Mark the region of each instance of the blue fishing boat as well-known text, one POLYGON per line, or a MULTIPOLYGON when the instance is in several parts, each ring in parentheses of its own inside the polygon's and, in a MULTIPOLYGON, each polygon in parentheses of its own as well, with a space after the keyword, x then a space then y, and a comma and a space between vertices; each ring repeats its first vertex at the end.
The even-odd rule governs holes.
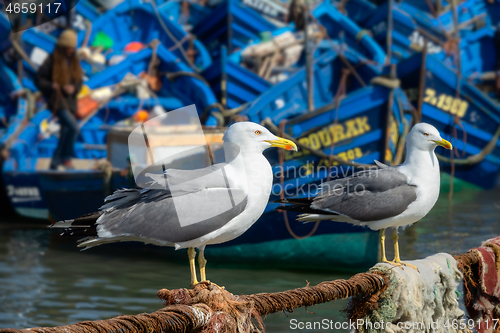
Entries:
POLYGON ((16 75, 4 61, 0 59, 0 147, 4 148, 16 133, 15 134, 17 128, 26 117, 28 117, 29 104, 33 104, 33 100, 29 103, 25 90, 19 81, 16 75))
MULTIPOLYGON (((76 17, 79 15, 84 19, 85 19, 91 22, 95 21, 101 14, 101 12, 87 0, 79 0, 76 6, 75 7, 76 17)), ((73 26, 77 25, 79 28, 80 26, 79 22, 82 20, 78 18, 74 19, 77 21, 73 24, 73 26)))
POLYGON ((184 1, 166 1, 158 6, 158 10, 170 20, 190 30, 199 23, 212 11, 212 8, 208 6, 203 6, 195 2, 191 1, 187 1, 189 8, 187 13, 184 12, 182 6, 184 3, 184 1))
POLYGON ((18 95, 23 91, 15 73, 10 69, 4 61, 0 60, 0 138, 3 137, 10 123, 12 123, 18 112, 18 103, 16 95, 18 95))
POLYGON ((39 26, 36 26, 35 29, 57 37, 62 31, 67 26, 71 27, 77 31, 81 31, 86 30, 87 26, 91 26, 91 22, 95 22, 101 14, 99 10, 87 0, 79 0, 75 6, 70 16, 64 15, 59 17, 53 20, 47 22, 39 26), (67 20, 68 18, 72 21, 68 24, 67 20))
MULTIPOLYGON (((433 54, 441 59, 445 59, 446 55, 442 46, 446 40, 443 30, 436 27, 433 23, 434 19, 423 13, 419 16, 419 20, 415 19, 413 11, 411 14, 402 8, 402 4, 395 3, 392 13, 393 21, 393 25, 391 45, 392 57, 391 61, 395 63, 412 55, 422 51, 425 41, 424 37, 432 36, 433 40, 427 40, 428 54, 433 54)), ((386 3, 377 7, 372 16, 363 25, 366 29, 370 29, 375 40, 384 47, 387 48, 388 11, 388 4, 386 3)))
MULTIPOLYGON (((454 160, 454 176, 484 188, 491 188, 496 185, 500 164, 500 143, 497 139, 500 134, 500 105, 489 98, 482 92, 463 78, 458 78, 455 71, 450 68, 434 56, 429 55, 425 62, 425 79, 422 92, 422 121, 432 124, 439 130, 444 138, 452 142, 458 153, 454 160)), ((411 101, 418 107, 419 85, 421 76, 420 71, 422 64, 422 55, 415 55, 398 65, 398 76, 401 80, 403 89, 407 92, 411 101)), ((442 164, 442 171, 451 172, 452 168, 451 162, 446 159, 442 164)))
POLYGON ((499 51, 495 44, 495 29, 489 26, 471 32, 466 36, 462 38, 460 53, 461 57, 461 69, 462 75, 468 79, 468 80, 477 84, 490 80, 495 76, 494 72, 496 67, 499 51))
MULTIPOLYGON (((477 29, 490 24, 489 18, 486 14, 486 1, 482 0, 468 0, 457 3, 456 9, 457 13, 457 23, 462 26, 459 33, 464 36, 469 32, 477 29)), ((454 29, 453 12, 449 3, 443 2, 442 7, 446 9, 436 13, 435 20, 430 21, 438 28, 444 29, 446 31, 451 31, 454 29)), ((408 11, 412 11, 415 7, 403 2, 402 8, 408 11)), ((418 20, 421 16, 425 19, 429 16, 427 15, 423 16, 421 13, 429 14, 424 11, 417 11, 416 19, 418 20)))
MULTIPOLYGON (((66 26, 66 16, 64 15, 39 26, 25 30, 21 35, 21 43, 19 46, 30 60, 28 62, 25 58, 22 62, 23 66, 23 73, 22 82, 23 86, 33 91, 37 90, 33 82, 34 77, 38 68, 55 47, 56 39, 66 26)), ((91 22, 97 19, 100 15, 97 9, 87 1, 83 0, 78 2, 74 9, 72 17, 71 27, 77 31, 84 31, 91 26, 91 22)), ((12 68, 17 69, 17 63, 13 63, 12 68)), ((0 45, 0 52, 2 50, 0 45)))
POLYGON ((386 54, 380 47, 375 40, 356 24, 354 20, 338 11, 335 7, 331 5, 329 1, 325 1, 314 10, 312 14, 318 21, 321 25, 325 27, 329 38, 332 39, 339 39, 353 50, 355 50, 367 59, 381 66, 385 63, 386 54))
MULTIPOLYGON (((108 11, 92 24, 92 31, 89 37, 89 45, 102 46, 109 51, 106 55, 107 60, 116 55, 123 54, 124 50, 129 43, 134 42, 139 42, 145 45, 155 40, 161 43, 178 57, 187 63, 191 62, 196 68, 201 70, 207 67, 211 64, 211 58, 202 43, 198 40, 191 41, 188 34, 175 22, 169 19, 165 14, 160 12, 152 3, 142 3, 138 0, 132 0, 130 1, 125 1, 111 10, 108 11), (179 45, 185 50, 191 49, 191 42, 193 47, 193 54, 187 56, 187 51, 181 52, 179 45)), ((85 32, 80 32, 79 37, 79 41, 85 40, 85 32)))
MULTIPOLYGON (((106 174, 100 169, 97 160, 107 157, 106 135, 111 126, 122 120, 129 118, 137 111, 142 109, 150 111, 154 106, 161 105, 165 111, 175 109, 194 103, 200 112, 216 101, 210 89, 199 79, 186 75, 170 79, 165 74, 161 78, 161 89, 155 93, 158 97, 140 98, 129 93, 125 93, 113 99, 84 119, 75 148, 77 170, 69 170, 64 172, 47 170, 49 161, 57 144, 57 138, 47 129, 53 127, 51 112, 47 110, 37 113, 15 141, 9 151, 10 156, 3 165, 3 179, 8 191, 11 204, 20 215, 38 218, 47 219, 49 211, 56 219, 64 219, 75 215, 75 209, 79 213, 87 213, 96 209, 101 203, 106 191, 121 186, 103 185, 114 181, 113 175, 120 170, 112 170, 106 174), (74 204, 75 198, 81 198, 76 208, 74 204)), ((95 90, 117 84, 125 79, 127 74, 136 76, 147 70, 153 53, 153 49, 145 49, 130 56, 122 62, 94 76, 85 83, 91 89, 95 90)), ((190 68, 160 44, 155 53, 160 62, 157 70, 162 73, 192 73, 190 68)), ((126 163, 127 156, 126 152, 121 158, 120 163, 126 163)))
MULTIPOLYGON (((339 52, 344 49, 346 54, 350 55, 350 59, 360 66, 358 70, 363 80, 368 81, 374 76, 382 71, 382 66, 385 60, 385 54, 378 44, 369 36, 362 33, 362 29, 331 5, 325 2, 314 10, 312 14, 320 25, 326 28, 327 37, 315 47, 313 58, 317 59, 333 48, 339 52)), ((242 66, 245 49, 229 55, 226 47, 222 47, 221 57, 202 73, 209 83, 219 100, 225 99, 227 108, 232 109, 254 100, 263 93, 279 82, 290 78, 299 70, 306 65, 303 57, 296 63, 282 71, 278 74, 279 80, 273 80, 268 77, 264 78, 242 66)), ((278 38, 287 34, 297 33, 294 28, 290 26, 274 30, 270 35, 271 38, 278 38)), ((258 39, 246 47, 250 47, 267 42, 258 39)), ((216 119, 212 118, 206 124, 210 126, 217 124, 216 119)), ((327 63, 332 59, 327 56, 323 60, 327 63)), ((305 81, 305 75, 301 78, 305 81)))
MULTIPOLYGON (((450 2, 445 0, 402 0, 396 2, 394 8, 397 10, 402 10, 412 16, 421 26, 425 27, 426 25, 449 31, 453 30, 453 16, 450 2)), ((337 5, 345 6, 348 16, 360 25, 367 22, 366 20, 371 18, 376 12, 382 12, 384 7, 387 13, 387 5, 388 1, 378 1, 379 6, 368 0, 351 0, 344 4, 340 1, 337 1, 337 5)), ((476 24, 485 18, 484 14, 488 6, 485 0, 465 0, 457 3, 457 16, 459 24, 471 21, 476 24)))
POLYGON ((221 55, 221 46, 226 46, 228 49, 228 55, 247 46, 250 42, 260 40, 260 34, 264 32, 270 32, 278 29, 275 25, 265 19, 252 9, 247 7, 237 0, 225 0, 200 19, 198 24, 194 26, 192 31, 205 46, 214 60, 218 59, 221 55))
MULTIPOLYGON (((3 165, 5 158, 9 158, 10 148, 27 123, 34 106, 34 101, 30 92, 25 90, 21 85, 16 76, 6 64, 0 59, 0 114, 2 118, 2 125, 0 125, 0 167, 3 165)), ((0 200, 6 209, 6 215, 10 211, 7 208, 9 205, 8 195, 12 195, 14 190, 11 186, 4 186, 3 180, 0 178, 0 200)))
MULTIPOLYGON (((290 267, 307 269, 323 267, 326 261, 330 269, 343 270, 353 270, 357 267, 368 267, 376 262, 378 254, 377 234, 362 227, 328 221, 315 224, 296 223, 296 214, 279 212, 274 210, 280 205, 272 202, 279 199, 280 190, 285 190, 286 197, 314 195, 320 182, 327 180, 329 176, 342 177, 350 174, 355 169, 336 162, 332 163, 329 157, 334 156, 346 161, 354 161, 360 163, 373 163, 373 159, 384 160, 390 164, 394 162, 401 144, 400 140, 405 131, 402 106, 407 104, 405 96, 400 89, 396 89, 392 95, 387 87, 370 85, 354 90, 337 103, 330 103, 311 112, 289 113, 285 119, 281 110, 275 110, 275 101, 288 97, 285 87, 291 88, 286 81, 269 90, 256 100, 255 104, 249 107, 247 114, 258 113, 259 109, 274 111, 254 116, 254 120, 264 118, 270 120, 264 124, 277 123, 286 120, 283 127, 283 132, 295 138, 298 142, 314 149, 314 153, 303 147, 297 152, 285 152, 283 166, 280 165, 278 153, 271 150, 266 154, 273 167, 274 175, 284 175, 283 184, 278 179, 274 185, 271 199, 262 217, 244 234, 233 241, 206 249, 215 260, 236 264, 243 258, 254 264, 266 265, 272 263, 281 267, 290 267), (333 243, 340 250, 334 254, 323 250, 333 243), (384 148, 387 135, 391 138, 388 149, 384 148), (390 127, 386 126, 387 116, 391 116, 390 127), (322 155, 318 156, 318 150, 322 155)), ((322 89, 326 90, 330 82, 326 82, 322 89)), ((295 90, 301 90, 300 82, 295 90)))
POLYGON ((11 43, 9 37, 11 30, 11 26, 9 21, 5 13, 4 12, 0 12, 0 52, 2 52, 8 48, 10 47, 11 43))
POLYGON ((488 14, 493 25, 496 26, 499 22, 500 24, 500 2, 499 0, 496 0, 492 1, 486 1, 486 10, 488 14))
MULTIPOLYGON (((396 88, 393 93, 387 87, 362 84, 358 82, 346 83, 347 96, 334 100, 340 79, 337 75, 343 63, 332 54, 329 59, 325 56, 317 59, 318 71, 322 73, 322 80, 316 81, 315 89, 327 95, 323 101, 329 101, 312 112, 306 112, 306 101, 301 101, 302 111, 287 112, 283 109, 276 109, 276 101, 282 100, 286 106, 288 101, 299 103, 299 99, 305 99, 305 95, 287 94, 287 90, 294 92, 303 90, 303 79, 284 81, 271 88, 250 105, 244 114, 257 114, 251 119, 255 121, 263 119, 263 123, 271 127, 285 119, 284 132, 311 148, 311 152, 304 149, 284 156, 283 168, 280 166, 279 157, 274 151, 268 151, 267 156, 277 177, 273 189, 273 194, 264 214, 254 226, 243 235, 230 242, 213 246, 209 250, 211 261, 227 264, 239 264, 246 261, 254 265, 310 269, 323 269, 351 271, 371 266, 378 258, 378 234, 363 228, 342 223, 322 222, 318 226, 296 223, 294 214, 284 214, 275 210, 278 205, 272 202, 279 197, 280 189, 286 189, 287 196, 314 194, 315 188, 330 175, 340 176, 349 174, 354 169, 341 164, 331 164, 330 157, 361 163, 372 163, 375 158, 390 164, 397 162, 398 150, 401 151, 401 138, 405 131, 403 116, 403 106, 408 104, 401 90, 396 88), (333 242, 337 244, 340 252, 333 254, 322 249, 333 242), (280 170, 286 170, 281 188, 279 179, 280 170), (312 150, 320 151, 324 156, 317 156, 312 150), (264 109, 262 115, 254 111, 264 109), (324 267, 325 262, 329 262, 329 267, 324 267), (390 139, 386 148, 386 137, 390 139), (296 239, 307 235, 304 239, 296 239)), ((90 184, 76 186, 88 191, 90 184)), ((102 185, 101 177, 96 176, 95 183, 102 185)), ((45 177, 42 182, 56 183, 45 177)), ((101 188, 94 184, 93 189, 101 188)), ((93 192, 98 198, 98 191, 93 192)))
MULTIPOLYGON (((368 0, 352 0, 345 2, 340 1, 336 0, 338 1, 334 1, 334 5, 350 19, 360 26, 364 26, 364 24, 375 12, 378 6, 368 0)), ((325 0, 325 2, 331 2, 331 0, 325 0)))
MULTIPOLYGON (((230 242, 214 246, 207 250, 213 260, 236 264, 243 258, 254 264, 267 265, 271 262, 281 267, 308 268, 323 267, 325 261, 338 270, 353 270, 355 266, 368 267, 377 260, 378 252, 377 234, 361 227, 332 222, 322 222, 317 225, 297 223, 293 213, 284 214, 275 210, 280 204, 273 203, 284 189, 287 197, 313 195, 321 182, 330 177, 344 177, 355 169, 336 160, 332 161, 331 156, 347 161, 370 164, 376 159, 392 164, 400 162, 402 145, 400 140, 408 129, 403 116, 409 109, 409 103, 401 89, 397 88, 393 92, 385 86, 371 85, 361 79, 343 80, 341 73, 347 71, 347 66, 340 58, 341 48, 331 48, 314 59, 314 95, 314 111, 308 112, 306 81, 306 68, 301 68, 286 80, 271 87, 252 102, 239 114, 250 120, 276 129, 280 124, 284 133, 296 139, 302 146, 298 152, 286 152, 281 163, 277 152, 271 151, 266 153, 277 177, 273 189, 272 196, 263 216, 243 235, 230 242), (321 250, 331 243, 337 244, 342 254, 331 255, 321 250), (283 183, 278 179, 283 173, 283 183)), ((377 66, 358 66, 366 59, 354 50, 344 48, 342 55, 358 72, 359 77, 372 78, 379 73, 377 66)))
MULTIPOLYGON (((391 43, 392 61, 397 62, 423 50, 424 43, 427 43, 427 52, 442 60, 448 59, 450 65, 455 64, 456 59, 445 52, 445 45, 449 40, 448 36, 454 27, 452 10, 448 9, 438 14, 434 17, 428 12, 413 6, 406 2, 394 4, 392 13, 393 21, 393 27, 391 43)), ((463 38, 481 28, 490 26, 483 1, 469 0, 457 5, 457 21, 460 28, 460 34, 463 38)), ((376 40, 383 46, 387 48, 388 4, 386 3, 376 8, 369 20, 365 21, 363 26, 371 30, 376 40)), ((462 40, 459 46, 460 50, 466 47, 466 43, 462 40)))
MULTIPOLYGON (((88 5, 78 3, 77 8, 85 15, 86 25, 81 21, 77 28, 83 68, 87 76, 91 76, 103 70, 108 65, 114 64, 122 60, 127 56, 136 52, 142 47, 150 47, 149 43, 156 41, 161 43, 186 63, 191 61, 195 70, 203 69, 211 64, 211 59, 204 47, 199 41, 195 40, 193 51, 197 54, 187 60, 186 53, 180 52, 177 42, 186 50, 190 44, 187 33, 177 24, 169 20, 162 14, 156 11, 152 4, 142 4, 137 0, 125 2, 102 15, 92 16, 88 5), (127 44, 137 42, 143 46, 127 50, 127 44), (102 47, 101 51, 95 52, 90 50, 87 46, 102 47), (124 26, 130 27, 126 29, 116 28, 124 26), (87 31, 93 31, 87 37, 87 31)), ((47 32, 36 28, 27 30, 22 34, 23 48, 27 54, 31 57, 32 63, 23 62, 26 72, 23 84, 32 90, 36 90, 32 82, 37 66, 41 65, 46 56, 53 51, 60 29, 47 32)))
MULTIPOLYGON (((344 87, 347 93, 354 91, 362 87, 379 73, 379 67, 363 63, 363 58, 357 52, 342 48, 339 44, 334 43, 329 45, 328 51, 315 59, 312 67, 313 77, 313 102, 316 109, 331 103, 337 93, 341 84, 342 71, 345 65, 343 58, 356 69, 359 79, 354 78, 354 73, 350 73, 351 77, 351 84, 344 87)), ((302 115, 308 111, 306 76, 308 71, 304 67, 291 75, 289 79, 278 84, 260 96, 239 114, 246 117, 252 122, 260 123, 269 117, 277 125, 280 121, 302 115)))

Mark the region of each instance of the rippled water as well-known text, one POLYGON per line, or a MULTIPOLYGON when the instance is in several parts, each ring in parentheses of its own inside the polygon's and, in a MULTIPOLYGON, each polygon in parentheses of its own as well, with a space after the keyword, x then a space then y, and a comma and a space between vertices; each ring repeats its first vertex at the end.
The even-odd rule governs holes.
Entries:
MULTIPOLYGON (((187 261, 169 261, 161 249, 150 247, 117 247, 110 245, 82 252, 77 249, 73 239, 61 239, 57 233, 39 226, 27 225, 27 221, 16 219, 7 219, 0 226, 0 328, 23 328, 27 327, 63 325, 85 320, 104 319, 123 314, 134 314, 158 310, 163 304, 155 297, 158 289, 187 287, 189 276, 187 261)), ((415 259, 439 252, 459 253, 479 245, 483 241, 500 233, 500 191, 466 191, 455 193, 452 206, 444 192, 431 214, 419 223, 402 231, 401 250, 403 259, 415 259)), ((225 287, 234 294, 244 294, 279 291, 304 286, 308 282, 315 284, 321 281, 349 277, 344 275, 321 272, 236 269, 211 267, 209 262, 207 269, 210 279, 225 287)), ((326 318, 341 322, 344 300, 305 309, 298 309, 292 314, 279 313, 268 316, 265 320, 267 332, 290 332, 290 319, 304 321, 319 320, 326 318)), ((392 259, 392 243, 388 236, 388 257, 392 259)))

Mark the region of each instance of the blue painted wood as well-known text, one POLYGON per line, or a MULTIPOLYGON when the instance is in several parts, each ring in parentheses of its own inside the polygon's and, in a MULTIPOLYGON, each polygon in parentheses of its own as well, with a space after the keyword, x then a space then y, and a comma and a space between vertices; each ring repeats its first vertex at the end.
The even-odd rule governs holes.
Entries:
POLYGON ((379 45, 367 34, 363 34, 362 29, 352 20, 341 13, 327 1, 325 1, 313 11, 313 15, 316 17, 320 24, 326 28, 328 35, 331 39, 339 39, 341 32, 344 33, 343 40, 351 49, 355 50, 370 60, 372 60, 381 65, 384 64, 386 55, 379 45))
MULTIPOLYGON (((81 129, 81 134, 78 138, 75 147, 76 158, 92 158, 97 159, 106 157, 106 150, 89 148, 89 145, 105 145, 107 131, 102 125, 112 125, 119 121, 132 116, 140 107, 149 110, 156 105, 161 105, 168 111, 195 103, 200 114, 207 106, 217 102, 210 89, 201 80, 188 76, 182 76, 172 82, 163 76, 161 90, 157 93, 159 97, 144 100, 125 94, 115 99, 95 114, 81 129)), ((53 135, 49 138, 40 140, 40 125, 44 119, 51 119, 51 113, 46 110, 36 114, 14 143, 9 151, 10 156, 3 165, 4 180, 6 186, 19 187, 17 173, 28 173, 38 175, 34 168, 38 157, 51 157, 57 144, 57 139, 53 135)), ((152 49, 145 49, 129 57, 118 65, 109 67, 101 73, 95 75, 86 83, 92 88, 118 83, 127 73, 138 74, 147 69, 152 53, 152 49)), ((189 67, 182 62, 178 62, 176 56, 160 45, 157 51, 157 55, 160 62, 159 71, 166 72, 190 71, 189 67)), ((54 207, 40 207, 40 202, 20 201, 15 202, 11 200, 11 204, 20 213, 34 209, 57 209, 54 207)), ((71 192, 71 188, 61 186, 57 196, 63 191, 71 192)), ((42 193, 46 192, 42 185, 34 185, 42 193)), ((44 182, 37 181, 33 184, 49 184, 46 177, 44 182)), ((63 173, 71 179, 72 171, 63 173)), ((48 198, 44 203, 58 202, 48 198)))
MULTIPOLYGON (((476 154, 489 143, 500 124, 500 105, 489 98, 465 79, 458 79, 456 73, 437 58, 429 56, 426 63, 426 74, 424 102, 422 107, 423 121, 430 123, 440 130, 444 138, 449 139, 458 150, 459 154, 456 158, 463 158, 476 154), (457 97, 464 103, 468 105, 463 113, 455 108, 448 108, 449 104, 441 95, 448 98, 450 103, 457 97), (458 115, 459 124, 454 123, 454 114, 458 115), (431 95, 433 91, 436 95, 431 95)), ((494 150, 480 163, 468 166, 456 165, 456 176, 467 181, 486 188, 494 187, 500 167, 500 142, 497 142, 494 150)), ((409 92, 413 102, 417 104, 416 93, 410 93, 418 88, 421 55, 416 55, 398 65, 398 75, 402 81, 402 87, 409 92)), ((443 163, 443 170, 450 171, 451 166, 443 163)), ((447 152, 439 152, 449 156, 447 152)))
POLYGON ((497 26, 500 22, 500 2, 499 0, 495 0, 491 5, 488 1, 486 4, 486 11, 487 11, 493 26, 497 26))
POLYGON ((90 21, 90 22, 94 22, 100 15, 99 11, 88 1, 86 0, 78 0, 78 4, 75 6, 75 10, 77 14, 79 14, 84 18, 90 21))
POLYGON ((9 21, 4 11, 0 12, 0 52, 2 52, 11 46, 9 35, 11 30, 11 26, 9 21))
MULTIPOLYGON (((184 60, 180 51, 174 47, 175 43, 171 40, 163 29, 159 20, 155 13, 151 4, 146 3, 142 3, 137 0, 125 1, 113 9, 108 11, 93 23, 89 43, 91 46, 98 32, 104 33, 113 40, 113 48, 114 52, 108 55, 108 58, 114 54, 121 53, 125 45, 133 41, 138 41, 146 44, 157 39, 167 48, 171 48, 173 53, 182 60, 184 60)), ((182 41, 182 45, 186 50, 188 46, 187 34, 180 25, 168 18, 166 14, 159 12, 163 22, 170 32, 178 41, 182 41)), ((197 52, 195 64, 202 69, 208 67, 211 63, 211 59, 204 47, 198 40, 194 42, 197 52)), ((79 36, 79 41, 83 41, 85 33, 80 31, 79 36)))
POLYGON ((9 124, 13 124, 21 120, 26 111, 26 100, 22 97, 17 98, 13 95, 23 89, 16 75, 8 66, 4 61, 0 59, 0 144, 6 140, 8 135, 12 132, 12 129, 8 129, 9 124))
MULTIPOLYGON (((352 21, 341 13, 333 6, 325 2, 312 12, 315 17, 325 27, 330 38, 335 40, 323 41, 317 48, 314 56, 321 59, 315 66, 315 80, 322 80, 331 81, 333 73, 328 72, 327 68, 319 70, 335 57, 337 53, 328 53, 332 49, 349 54, 350 59, 356 63, 369 62, 371 67, 367 70, 367 66, 362 66, 359 70, 364 80, 372 79, 376 72, 380 73, 385 59, 385 54, 379 45, 369 35, 362 35, 363 31, 352 21), (344 37, 340 43, 338 39, 340 30, 344 32, 344 37), (347 48, 345 52, 341 50, 347 48)), ((247 102, 257 103, 256 97, 260 96, 274 85, 239 65, 241 61, 241 50, 214 63, 202 73, 209 82, 213 90, 220 100, 221 71, 225 70, 227 77, 228 108, 235 108, 247 102)), ((287 81, 277 84, 287 93, 282 102, 278 102, 281 110, 274 115, 273 121, 283 117, 292 117, 301 113, 306 93, 303 87, 299 87, 299 83, 305 79, 304 61, 300 61, 292 68, 297 70, 290 73, 287 81)), ((331 99, 331 89, 325 89, 329 84, 315 84, 315 103, 322 105, 331 99)), ((277 36, 286 32, 295 32, 293 25, 272 31, 271 36, 277 36)), ((212 126, 217 124, 216 118, 210 117, 206 124, 212 126)), ((258 44, 260 40, 254 40, 252 44, 258 44)), ((258 120, 250 117, 253 122, 258 120)), ((341 75, 339 71, 334 75, 341 75)), ((269 111, 264 110, 263 114, 269 111)))
MULTIPOLYGON (((251 103, 242 113, 252 121, 259 123, 266 118, 270 117, 276 125, 283 119, 290 119, 307 112, 307 94, 305 82, 306 74, 306 69, 302 68, 295 73, 287 80, 276 85, 264 93, 251 103)), ((313 67, 314 104, 317 109, 331 102, 337 91, 343 65, 342 61, 338 58, 338 52, 333 49, 315 59, 313 67)), ((358 73, 367 83, 373 77, 380 73, 378 67, 367 64, 362 64, 362 60, 356 52, 352 51, 344 50, 343 55, 355 66, 359 64, 358 73)), ((348 92, 354 91, 360 87, 360 83, 353 79, 352 85, 347 87, 348 92)))
MULTIPOLYGON (((448 40, 447 35, 453 28, 452 10, 448 10, 435 17, 431 15, 425 2, 421 1, 422 5, 418 5, 411 1, 405 1, 394 5, 393 13, 394 25, 392 44, 392 62, 396 63, 422 51, 425 35, 417 30, 424 30, 436 39, 444 43, 448 40)), ((461 3, 457 6, 458 20, 459 24, 467 22, 477 15, 485 15, 484 18, 473 24, 469 24, 460 30, 461 38, 459 47, 462 61, 462 74, 474 80, 484 72, 493 70, 494 60, 496 53, 492 38, 491 19, 486 14, 487 10, 484 0, 469 0, 461 3)), ((387 4, 385 3, 375 9, 370 19, 363 25, 372 31, 376 40, 386 48, 387 20, 387 4)), ((442 45, 431 40, 427 40, 428 53, 445 62, 448 66, 456 67, 457 61, 456 55, 446 53, 442 45)))
POLYGON ((188 1, 189 3, 189 17, 185 17, 185 16, 181 11, 181 1, 166 1, 158 7, 158 10, 166 16, 170 20, 175 22, 181 26, 187 24, 194 26, 198 24, 207 15, 212 11, 209 7, 202 6, 192 1, 188 1))
POLYGON ((260 39, 260 34, 263 32, 276 30, 276 26, 265 19, 252 9, 245 6, 240 2, 236 0, 226 0, 205 15, 193 29, 193 33, 204 43, 214 60, 217 60, 220 56, 220 52, 221 46, 229 46, 228 37, 228 15, 231 21, 231 40, 230 42, 232 49, 227 53, 230 54, 240 48, 242 48, 251 42, 260 39))

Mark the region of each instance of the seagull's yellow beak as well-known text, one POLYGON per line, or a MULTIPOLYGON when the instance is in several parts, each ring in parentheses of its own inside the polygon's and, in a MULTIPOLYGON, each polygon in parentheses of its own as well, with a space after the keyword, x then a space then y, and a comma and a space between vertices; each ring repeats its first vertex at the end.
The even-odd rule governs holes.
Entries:
POLYGON ((436 144, 445 148, 449 150, 453 149, 452 148, 452 144, 448 141, 444 139, 441 139, 441 141, 433 140, 432 141, 436 143, 436 144))
POLYGON ((298 150, 296 145, 293 141, 278 137, 278 140, 263 140, 271 144, 271 147, 275 147, 282 148, 287 150, 291 150, 296 151, 298 150))

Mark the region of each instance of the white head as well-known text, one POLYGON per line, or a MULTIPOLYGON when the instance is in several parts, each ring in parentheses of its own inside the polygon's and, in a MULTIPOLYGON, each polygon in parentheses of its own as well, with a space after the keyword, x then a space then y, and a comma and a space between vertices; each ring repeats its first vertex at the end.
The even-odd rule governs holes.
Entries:
POLYGON ((452 146, 450 142, 441 138, 439 131, 433 126, 429 124, 425 123, 417 123, 411 130, 408 134, 406 138, 406 144, 407 150, 411 150, 432 151, 439 145, 447 149, 452 149, 452 146))
POLYGON ((237 122, 229 127, 224 134, 223 139, 224 143, 231 143, 236 145, 245 152, 252 152, 261 153, 266 149, 270 147, 275 147, 297 151, 297 146, 293 141, 277 137, 264 127, 258 124, 251 122, 237 122))

